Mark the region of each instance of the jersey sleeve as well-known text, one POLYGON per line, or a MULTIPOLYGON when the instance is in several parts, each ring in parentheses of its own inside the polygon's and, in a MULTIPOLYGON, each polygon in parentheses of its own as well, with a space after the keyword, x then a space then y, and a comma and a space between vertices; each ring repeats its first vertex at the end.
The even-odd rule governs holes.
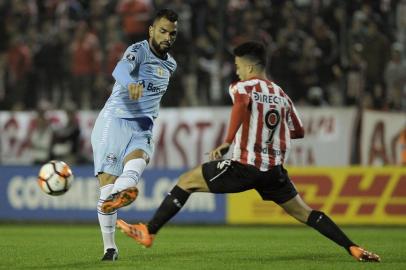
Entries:
POLYGON ((175 72, 177 68, 177 63, 175 59, 171 56, 169 56, 169 60, 171 64, 169 67, 170 67, 170 76, 172 76, 175 72))
POLYGON ((233 105, 231 113, 227 135, 225 141, 226 142, 231 144, 232 143, 237 132, 244 120, 244 117, 249 114, 248 108, 250 101, 250 97, 246 91, 245 88, 240 86, 236 84, 232 84, 229 88, 229 92, 231 97, 233 101, 233 105))
POLYGON ((295 107, 293 103, 289 97, 287 97, 289 105, 288 125, 289 127, 290 132, 290 136, 292 139, 303 138, 304 136, 304 128, 298 112, 295 107))
POLYGON ((172 71, 171 72, 171 77, 176 71, 177 67, 177 63, 174 59, 174 67, 172 71))
POLYGON ((141 44, 137 43, 129 46, 123 55, 122 59, 118 62, 112 74, 116 81, 125 87, 128 87, 128 84, 136 82, 131 75, 134 70, 137 70, 140 65, 145 61, 146 57, 146 53, 145 49, 141 44))
POLYGON ((139 43, 137 43, 128 47, 123 55, 122 59, 119 61, 124 61, 130 65, 132 70, 135 70, 141 64, 146 61, 146 51, 143 45, 139 43))

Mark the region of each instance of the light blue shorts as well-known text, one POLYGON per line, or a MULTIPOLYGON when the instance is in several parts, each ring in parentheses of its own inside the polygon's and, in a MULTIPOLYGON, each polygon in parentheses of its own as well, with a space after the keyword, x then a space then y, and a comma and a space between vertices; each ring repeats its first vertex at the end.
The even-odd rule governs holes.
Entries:
POLYGON ((137 149, 142 150, 151 158, 154 150, 154 144, 152 138, 152 130, 153 122, 148 118, 125 119, 109 116, 103 109, 96 120, 91 136, 91 142, 93 150, 94 164, 94 174, 97 175, 102 172, 117 176, 121 175, 123 170, 125 157, 130 153, 137 149))

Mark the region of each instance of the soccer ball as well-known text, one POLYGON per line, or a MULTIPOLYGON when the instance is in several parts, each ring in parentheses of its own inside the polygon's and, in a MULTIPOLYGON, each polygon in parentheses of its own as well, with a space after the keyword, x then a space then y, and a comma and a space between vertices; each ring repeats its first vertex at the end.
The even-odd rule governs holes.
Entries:
POLYGON ((38 179, 38 183, 42 191, 50 195, 55 196, 61 195, 67 192, 71 186, 73 181, 74 177, 70 168, 65 162, 61 161, 52 160, 42 166, 39 172, 38 179))

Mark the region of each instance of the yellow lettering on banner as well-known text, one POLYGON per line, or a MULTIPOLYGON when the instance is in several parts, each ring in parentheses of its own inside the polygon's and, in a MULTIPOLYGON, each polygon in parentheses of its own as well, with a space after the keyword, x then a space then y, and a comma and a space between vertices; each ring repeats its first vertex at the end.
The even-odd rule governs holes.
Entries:
MULTIPOLYGON (((406 167, 350 167, 346 168, 289 168, 289 174, 299 192, 307 203, 314 209, 321 210, 332 216, 337 223, 344 224, 406 224, 406 167)), ((298 223, 293 218, 284 213, 282 209, 274 203, 269 201, 263 201, 256 191, 251 190, 243 193, 227 195, 227 222, 233 224, 283 224, 298 223)))

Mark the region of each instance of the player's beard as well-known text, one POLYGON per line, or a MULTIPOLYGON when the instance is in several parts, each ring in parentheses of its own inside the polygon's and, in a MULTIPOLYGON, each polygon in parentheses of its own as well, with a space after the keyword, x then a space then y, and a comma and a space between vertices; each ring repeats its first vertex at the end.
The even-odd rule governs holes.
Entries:
POLYGON ((161 47, 153 37, 152 39, 152 46, 154 47, 155 51, 157 51, 159 54, 164 55, 169 52, 169 51, 171 48, 171 46, 169 42, 168 41, 169 46, 165 48, 166 47, 161 47))

